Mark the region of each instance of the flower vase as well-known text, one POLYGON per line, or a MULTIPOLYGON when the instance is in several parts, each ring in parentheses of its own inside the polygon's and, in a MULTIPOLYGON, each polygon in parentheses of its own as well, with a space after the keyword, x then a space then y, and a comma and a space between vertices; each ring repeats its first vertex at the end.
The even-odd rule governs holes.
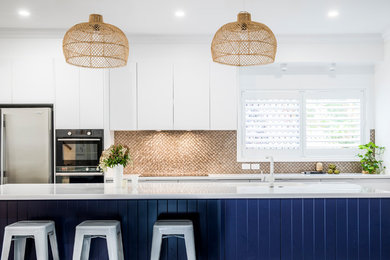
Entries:
POLYGON ((113 168, 113 182, 115 186, 116 187, 121 187, 123 178, 123 165, 118 165, 114 167, 113 168))

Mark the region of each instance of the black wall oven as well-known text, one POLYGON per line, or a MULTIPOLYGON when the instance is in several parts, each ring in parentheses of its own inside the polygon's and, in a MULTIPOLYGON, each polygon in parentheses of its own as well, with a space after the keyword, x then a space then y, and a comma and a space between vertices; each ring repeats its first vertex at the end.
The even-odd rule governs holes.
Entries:
POLYGON ((104 175, 102 171, 99 167, 99 161, 104 145, 104 131, 101 129, 58 129, 56 132, 56 179, 57 183, 104 183, 104 175))

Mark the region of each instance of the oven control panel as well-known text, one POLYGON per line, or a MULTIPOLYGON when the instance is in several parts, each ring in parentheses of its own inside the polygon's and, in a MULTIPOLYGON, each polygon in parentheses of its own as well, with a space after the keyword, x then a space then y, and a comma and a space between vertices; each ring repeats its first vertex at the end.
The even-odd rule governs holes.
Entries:
POLYGON ((59 137, 65 138, 68 137, 68 138, 73 137, 103 137, 103 133, 104 133, 102 129, 57 129, 56 132, 57 139, 59 137))
POLYGON ((86 172, 84 173, 93 172, 101 172, 103 171, 99 168, 101 167, 96 167, 78 166, 56 166, 56 172, 86 172))

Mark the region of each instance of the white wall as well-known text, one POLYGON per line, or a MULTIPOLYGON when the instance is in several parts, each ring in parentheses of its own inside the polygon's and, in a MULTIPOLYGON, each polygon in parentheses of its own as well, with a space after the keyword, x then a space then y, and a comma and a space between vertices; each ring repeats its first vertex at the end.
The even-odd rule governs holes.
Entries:
POLYGON ((375 118, 376 140, 376 144, 380 146, 385 146, 387 150, 384 155, 384 162, 388 169, 387 172, 389 172, 390 164, 390 39, 385 42, 385 50, 384 61, 376 66, 375 85, 375 118))
MULTIPOLYGON (((307 36, 303 35, 297 36, 277 36, 278 44, 278 48, 275 62, 331 62, 372 63, 383 59, 383 42, 381 35, 354 35, 340 36, 336 35, 314 36, 307 36)), ((211 61, 211 46, 212 36, 185 36, 181 37, 169 36, 129 36, 130 48, 130 60, 135 61, 149 60, 157 58, 161 60, 173 62, 194 61, 211 61)))
POLYGON ((0 58, 34 58, 41 57, 52 58, 59 57, 63 56, 62 51, 62 39, 56 38, 40 38, 36 39, 30 38, 0 38, 0 58))
POLYGON ((327 35, 323 36, 319 35, 308 37, 303 35, 301 36, 280 36, 278 39, 278 47, 276 59, 276 62, 335 62, 368 63, 379 61, 383 59, 383 41, 380 35, 327 35))

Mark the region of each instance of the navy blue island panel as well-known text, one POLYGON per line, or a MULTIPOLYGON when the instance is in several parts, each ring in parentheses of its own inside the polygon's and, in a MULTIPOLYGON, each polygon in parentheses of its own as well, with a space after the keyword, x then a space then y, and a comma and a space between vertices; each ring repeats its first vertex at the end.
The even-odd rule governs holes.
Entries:
MULTIPOLYGON (((326 260, 330 259, 345 260, 390 260, 390 199, 360 199, 344 198, 342 199, 257 199, 197 200, 58 200, 36 201, 0 201, 0 240, 2 244, 4 227, 9 224, 19 220, 50 219, 55 220, 61 259, 66 260, 71 259, 72 255, 75 226, 83 220, 92 219, 116 219, 121 221, 125 254, 125 259, 138 260, 150 259, 150 252, 153 224, 157 219, 172 218, 188 218, 194 221, 196 242, 197 260, 219 260, 247 260, 275 259, 286 260, 326 260)), ((163 241, 161 259, 173 260, 186 259, 184 243, 181 239, 170 238, 163 241)), ((90 259, 109 259, 104 239, 95 239, 92 244, 90 259)), ((28 241, 26 259, 35 259, 34 242, 28 241)))
POLYGON ((344 198, 342 199, 271 199, 225 200, 221 201, 223 233, 225 234, 221 237, 223 252, 221 259, 231 260, 236 259, 259 260, 331 260, 390 260, 390 199, 375 198, 371 199, 360 199, 344 198))
MULTIPOLYGON (((60 256, 61 260, 72 259, 74 237, 76 225, 85 220, 92 219, 113 219, 121 221, 125 259, 150 260, 153 223, 159 218, 190 218, 194 223, 198 259, 220 259, 219 252, 220 226, 220 202, 216 200, 48 200, 46 201, 0 201, 0 241, 2 246, 4 227, 8 224, 21 220, 51 219, 55 221, 60 256)), ((184 241, 177 238, 164 239, 160 258, 165 260, 186 259, 184 241)), ((106 243, 104 239, 93 239, 91 247, 90 259, 97 260, 108 259, 106 243)), ((33 241, 27 243, 26 259, 36 259, 33 241)), ((9 259, 13 259, 12 253, 9 259)))

